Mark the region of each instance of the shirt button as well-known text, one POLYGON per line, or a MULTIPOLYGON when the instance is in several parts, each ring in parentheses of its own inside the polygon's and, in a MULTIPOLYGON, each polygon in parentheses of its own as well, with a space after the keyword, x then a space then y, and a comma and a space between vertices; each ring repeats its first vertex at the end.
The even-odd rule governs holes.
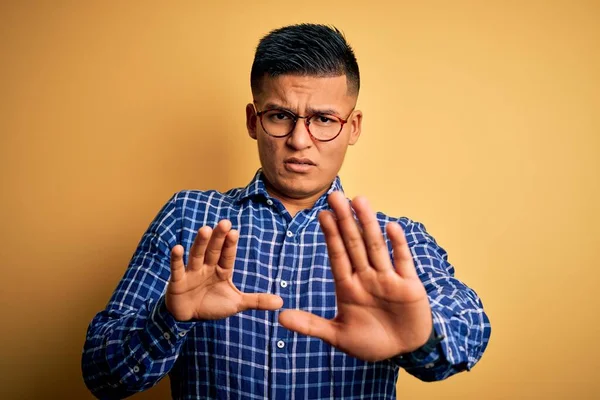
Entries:
POLYGON ((292 231, 287 231, 286 235, 289 237, 293 237, 294 235, 292 231))
POLYGON ((289 284, 285 281, 281 281, 280 284, 280 285, 282 288, 286 288, 288 285, 289 284))
POLYGON ((426 369, 430 369, 430 368, 434 367, 434 363, 429 363, 424 366, 426 369))
POLYGON ((168 332, 164 332, 163 335, 164 339, 169 340, 171 337, 169 333, 168 332))
POLYGON ((186 332, 180 332, 179 335, 180 337, 184 337, 186 334, 186 332))
POLYGON ((267 199, 266 203, 270 206, 274 205, 273 204, 273 201, 271 199, 267 199))
POLYGON ((285 344, 282 340, 281 340, 277 342, 277 347, 281 349, 282 348, 284 348, 285 344))
POLYGON ((134 373, 138 373, 140 370, 140 369, 137 365, 133 367, 133 371, 134 373))

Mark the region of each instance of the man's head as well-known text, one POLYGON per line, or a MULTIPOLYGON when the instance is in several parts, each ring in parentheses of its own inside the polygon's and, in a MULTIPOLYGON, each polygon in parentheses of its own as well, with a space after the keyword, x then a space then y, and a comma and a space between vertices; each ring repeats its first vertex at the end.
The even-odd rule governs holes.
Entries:
POLYGON ((321 25, 302 24, 280 28, 271 32, 261 40, 257 48, 251 74, 251 84, 254 101, 246 106, 247 126, 250 136, 257 141, 262 169, 271 194, 281 199, 305 200, 309 203, 317 198, 327 190, 341 167, 347 147, 357 142, 361 129, 362 113, 355 109, 360 83, 358 66, 353 51, 337 29, 321 25))
POLYGON ((262 92, 262 83, 265 77, 273 78, 282 75, 291 75, 321 77, 332 77, 346 75, 349 92, 357 97, 360 87, 360 78, 358 65, 353 51, 341 32, 337 28, 314 24, 300 24, 280 28, 272 31, 261 40, 256 50, 255 56, 251 71, 251 89, 255 98, 262 92))

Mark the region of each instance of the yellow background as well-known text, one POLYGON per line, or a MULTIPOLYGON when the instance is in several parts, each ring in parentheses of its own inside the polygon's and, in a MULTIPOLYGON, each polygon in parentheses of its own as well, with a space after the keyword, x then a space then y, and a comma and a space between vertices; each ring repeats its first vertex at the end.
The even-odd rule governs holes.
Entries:
MULTIPOLYGON (((88 399, 78 364, 88 322, 107 302, 148 223, 171 194, 183 188, 220 189, 246 185, 259 165, 255 145, 244 129, 244 107, 250 100, 249 73, 256 41, 274 27, 306 21, 334 24, 343 30, 356 51, 363 78, 359 106, 365 114, 362 139, 351 149, 341 174, 348 195, 365 194, 378 208, 392 215, 405 215, 422 222, 448 251, 458 276, 481 295, 494 327, 490 347, 474 370, 440 383, 424 384, 403 373, 399 381, 399 397, 427 399, 589 399, 600 394, 599 309, 600 201, 600 3, 596 1, 406 1, 397 2, 279 1, 164 2, 120 1, 3 1, 0 6, 0 115, 2 304, 0 397, 4 399, 88 399)), ((157 399, 169 396, 166 381, 136 399, 157 399)))

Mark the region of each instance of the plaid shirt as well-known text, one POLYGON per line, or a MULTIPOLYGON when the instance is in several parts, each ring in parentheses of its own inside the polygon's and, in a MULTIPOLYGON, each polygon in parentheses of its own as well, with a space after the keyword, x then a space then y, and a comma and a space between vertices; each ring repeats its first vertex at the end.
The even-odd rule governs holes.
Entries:
MULTIPOLYGON (((293 219, 278 200, 268 196, 260 170, 248 186, 223 193, 212 191, 182 191, 173 196, 150 225, 105 310, 96 315, 89 327, 82 360, 83 375, 87 385, 98 398, 120 398, 151 387, 169 372, 173 397, 177 399, 311 399, 320 398, 353 399, 396 399, 395 385, 400 367, 422 380, 439 380, 471 367, 479 360, 489 340, 490 326, 477 294, 453 277, 454 269, 447 261, 446 254, 420 224, 405 218, 393 219, 381 213, 376 214, 385 236, 384 225, 396 219, 403 227, 420 277, 429 295, 435 330, 445 338, 432 349, 422 350, 380 362, 365 362, 347 355, 318 339, 297 334, 282 327, 278 322, 279 311, 246 311, 222 320, 185 322, 177 322, 165 308, 164 295, 170 272, 170 249, 181 243, 185 249, 184 262, 199 228, 206 225, 213 227, 222 219, 229 219, 240 234, 232 282, 242 291, 275 293, 283 298, 284 308, 305 310, 330 319, 337 313, 333 279, 324 238, 317 219, 317 212, 329 208, 324 194, 312 208, 301 211, 293 219)), ((343 190, 337 177, 329 191, 343 190)), ((391 254, 391 243, 385 237, 391 254)))

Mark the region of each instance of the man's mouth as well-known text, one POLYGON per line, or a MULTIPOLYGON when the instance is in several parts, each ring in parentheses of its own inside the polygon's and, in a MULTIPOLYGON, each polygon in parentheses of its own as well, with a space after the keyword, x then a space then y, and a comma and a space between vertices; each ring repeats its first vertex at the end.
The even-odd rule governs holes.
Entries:
POLYGON ((316 165, 313 161, 307 158, 300 158, 292 157, 284 160, 284 166, 287 171, 292 173, 303 174, 310 173, 316 165))
POLYGON ((293 164, 303 165, 314 166, 316 165, 313 161, 307 158, 300 158, 292 157, 284 160, 284 161, 287 165, 288 163, 293 164))

